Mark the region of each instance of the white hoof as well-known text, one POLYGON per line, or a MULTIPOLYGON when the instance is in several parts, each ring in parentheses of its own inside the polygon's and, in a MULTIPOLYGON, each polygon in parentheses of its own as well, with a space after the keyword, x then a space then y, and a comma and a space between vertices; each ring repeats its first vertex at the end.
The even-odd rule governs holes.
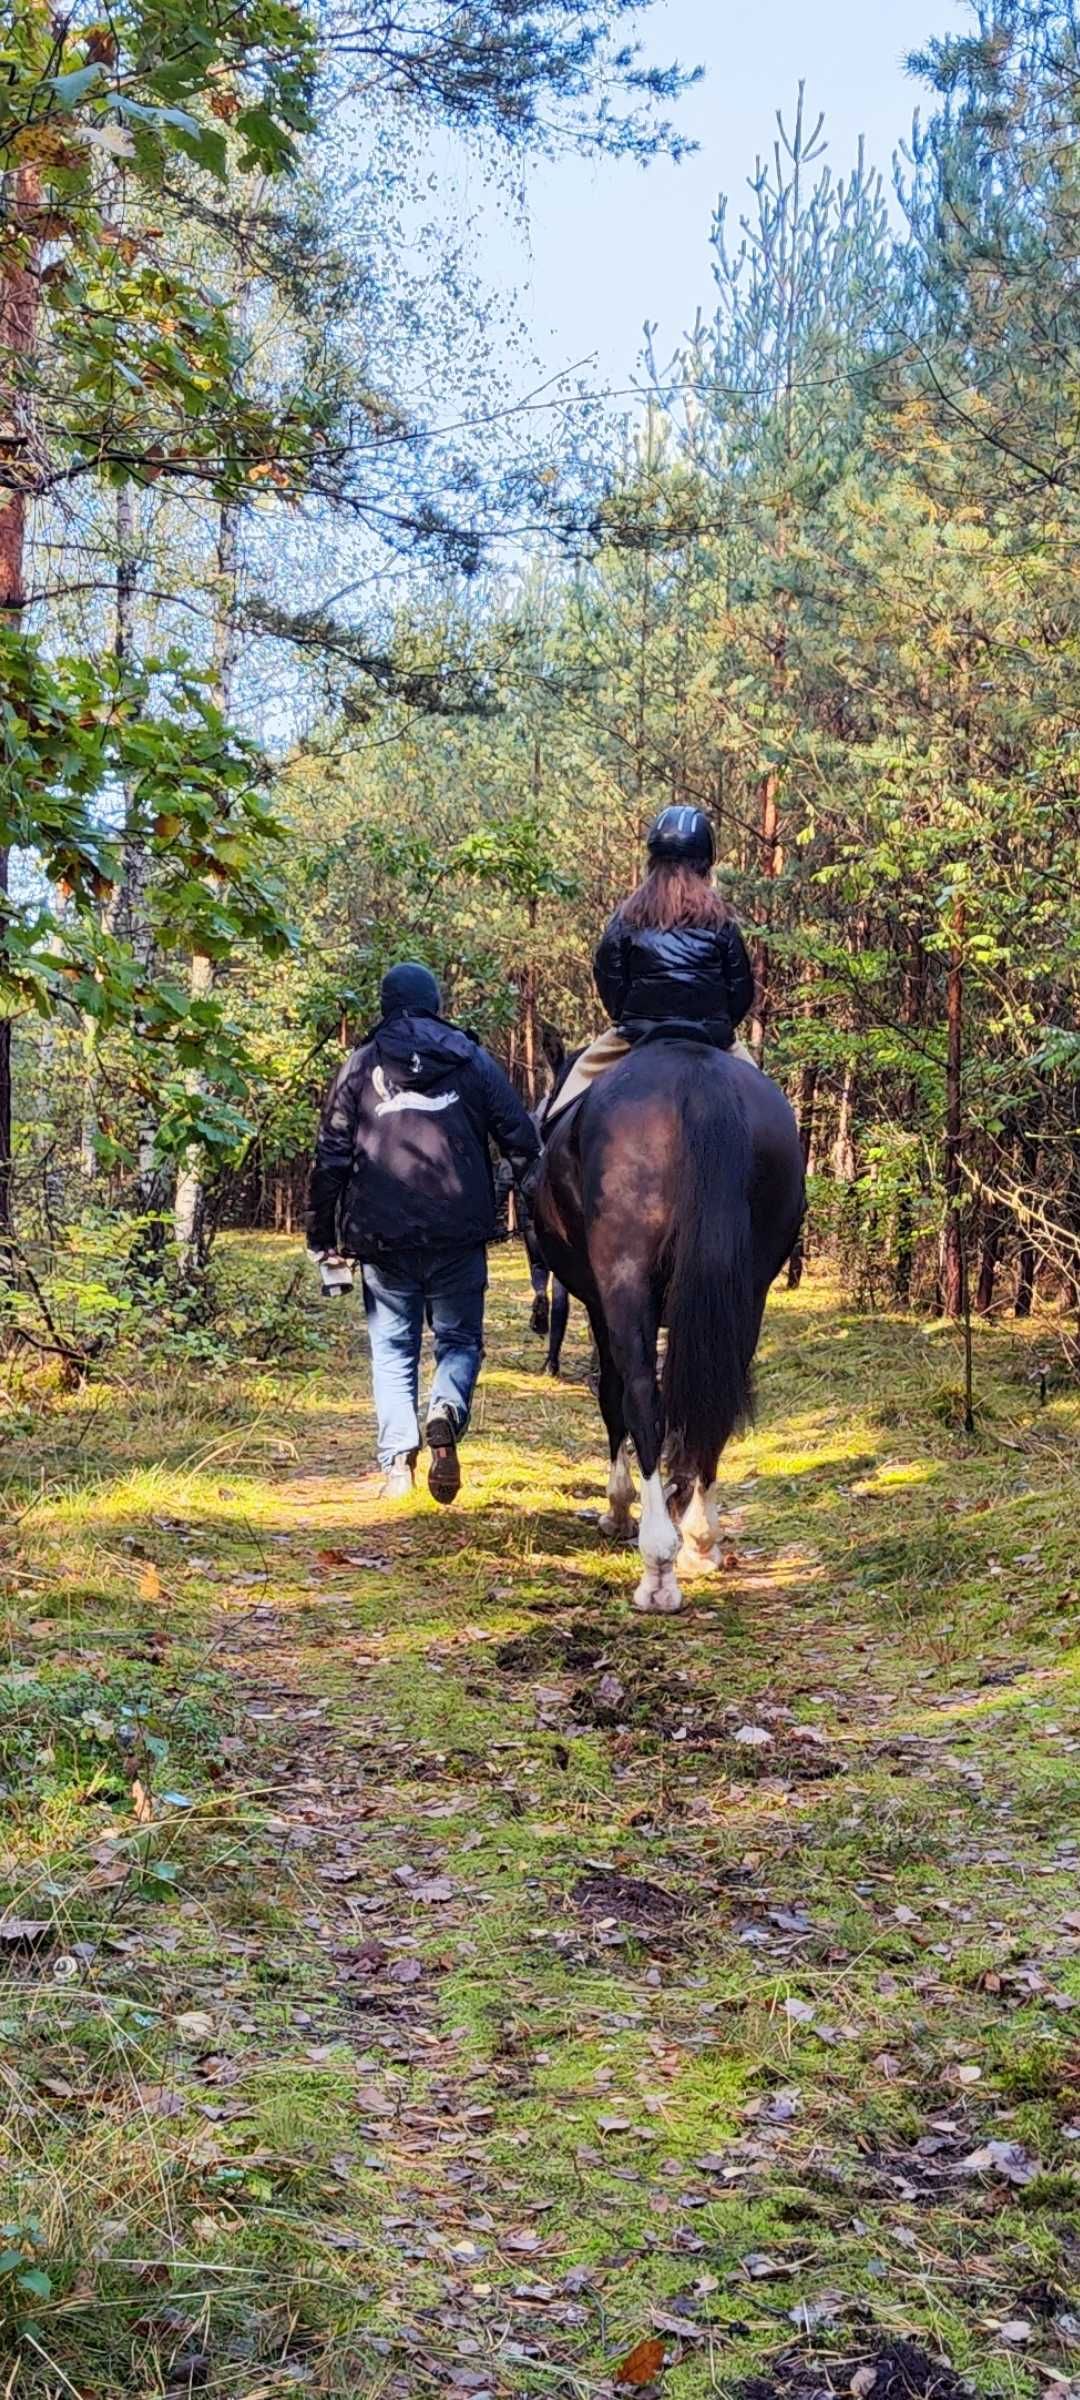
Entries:
POLYGON ((712 1574, 719 1568, 721 1555, 718 1549, 712 1546, 700 1547, 695 1544, 684 1544, 676 1560, 676 1572, 688 1575, 712 1574))
POLYGON ((641 1613, 670 1614, 678 1613, 683 1605, 682 1595, 672 1566, 646 1568, 633 1597, 633 1607, 641 1613))

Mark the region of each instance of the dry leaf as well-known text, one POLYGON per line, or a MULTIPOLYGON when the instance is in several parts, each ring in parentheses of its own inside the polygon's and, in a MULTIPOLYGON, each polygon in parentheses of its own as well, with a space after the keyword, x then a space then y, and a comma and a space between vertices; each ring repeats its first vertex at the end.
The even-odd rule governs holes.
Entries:
POLYGON ((179 2038, 187 2045, 200 2046, 213 2039, 216 2031, 215 2020, 209 2012, 197 2009, 182 2012, 174 2019, 174 2028, 179 2038))
POLYGON ((663 2369, 666 2353, 665 2343, 657 2337, 647 2337, 638 2343, 614 2370, 613 2380, 618 2385, 641 2387, 653 2381, 663 2369))
POLYGON ((964 2157, 956 2171, 964 2176, 990 2172, 999 2176, 1010 2184, 1021 2187, 1033 2181, 1041 2170, 1038 2161, 1032 2160, 1019 2143, 993 2140, 964 2157))
POLYGON ((144 1565, 139 1578, 138 1590, 140 1598, 150 1601, 159 1599, 162 1595, 162 1584, 158 1569, 151 1561, 144 1565))
POLYGON ((153 1815, 152 1797, 140 1779, 136 1777, 131 1788, 133 1806, 137 1821, 142 1824, 150 1822, 153 1815))
POLYGON ((53 1937, 53 1927, 51 1921, 9 1917, 0 1924, 0 1943, 15 1948, 34 1949, 53 1937))

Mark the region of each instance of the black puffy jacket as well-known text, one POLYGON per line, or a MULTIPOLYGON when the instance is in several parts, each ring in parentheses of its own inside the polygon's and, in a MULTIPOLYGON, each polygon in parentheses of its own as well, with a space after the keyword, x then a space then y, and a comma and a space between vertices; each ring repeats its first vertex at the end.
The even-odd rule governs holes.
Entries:
POLYGON ((753 1000, 753 976, 742 935, 734 919, 715 925, 636 929, 626 927, 617 911, 602 938, 594 959, 594 976, 603 1004, 613 1022, 632 1040, 668 1023, 699 1027, 716 1046, 727 1047, 753 1000))
POLYGON ((501 1068, 472 1037, 436 1018, 396 1013, 379 1025, 338 1071, 324 1109, 309 1188, 307 1236, 313 1250, 340 1249, 346 1256, 375 1263, 405 1249, 477 1246, 493 1239, 496 1221, 489 1137, 519 1174, 539 1152, 539 1140, 529 1116, 501 1068))

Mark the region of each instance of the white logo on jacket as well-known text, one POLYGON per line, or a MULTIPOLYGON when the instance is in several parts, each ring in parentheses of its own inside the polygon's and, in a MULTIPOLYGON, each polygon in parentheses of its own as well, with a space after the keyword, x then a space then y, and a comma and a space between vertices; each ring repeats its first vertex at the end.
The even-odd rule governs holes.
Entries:
POLYGON ((384 1069, 379 1065, 373 1070, 373 1084, 378 1097, 375 1115, 380 1118, 392 1113, 415 1111, 427 1113, 439 1113, 458 1103, 459 1095, 455 1089, 441 1095, 430 1095, 404 1090, 388 1091, 384 1069))

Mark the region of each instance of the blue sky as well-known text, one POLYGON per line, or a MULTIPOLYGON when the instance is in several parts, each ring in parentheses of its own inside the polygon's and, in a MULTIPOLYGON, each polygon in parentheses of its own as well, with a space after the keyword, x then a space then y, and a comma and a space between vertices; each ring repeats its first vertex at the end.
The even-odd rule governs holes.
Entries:
POLYGON ((604 386, 624 386, 636 364, 645 317, 660 321, 659 353, 664 358, 693 319, 698 304, 710 307, 709 231, 717 195, 726 191, 736 218, 756 155, 772 143, 777 105, 790 110, 800 77, 806 80, 808 108, 825 111, 829 162, 837 174, 845 173, 863 132, 870 158, 888 177, 893 150, 908 130, 921 90, 905 73, 904 56, 934 32, 945 32, 966 19, 961 0, 659 0, 645 21, 648 55, 705 65, 705 80, 680 104, 679 121, 700 148, 679 166, 659 161, 643 171, 627 162, 563 160, 535 165, 528 174, 528 227, 523 232, 464 175, 460 179, 461 204, 482 213, 475 263, 485 284, 504 293, 515 291, 529 342, 547 374, 591 360, 588 379, 604 386))

